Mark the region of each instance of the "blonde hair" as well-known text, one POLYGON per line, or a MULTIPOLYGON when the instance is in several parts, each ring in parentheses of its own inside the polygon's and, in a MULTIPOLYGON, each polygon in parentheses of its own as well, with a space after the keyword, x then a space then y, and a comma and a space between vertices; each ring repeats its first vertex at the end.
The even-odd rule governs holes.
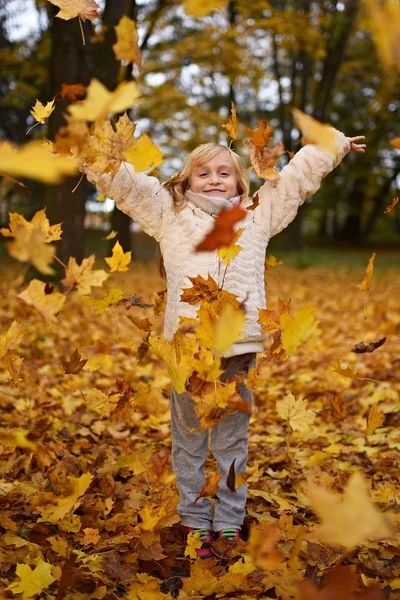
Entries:
MULTIPOLYGON (((191 173, 194 168, 205 165, 216 156, 223 151, 227 151, 231 157, 237 179, 237 194, 242 201, 248 197, 250 185, 249 173, 243 160, 238 154, 226 146, 214 143, 206 143, 197 147, 189 154, 185 163, 181 169, 173 176, 162 185, 171 193, 173 201, 173 207, 176 212, 180 212, 187 204, 186 192, 189 188, 189 178, 191 173)), ((156 258, 160 275, 165 279, 166 275, 162 254, 158 243, 157 248, 156 258)))

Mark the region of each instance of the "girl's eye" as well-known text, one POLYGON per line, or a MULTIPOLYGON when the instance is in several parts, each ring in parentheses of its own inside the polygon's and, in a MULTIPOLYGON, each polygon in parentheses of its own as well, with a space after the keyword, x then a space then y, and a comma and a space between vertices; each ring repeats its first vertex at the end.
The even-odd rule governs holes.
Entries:
POLYGON ((229 176, 229 173, 223 172, 224 173, 220 173, 225 176, 229 176))
POLYGON ((207 173, 201 173, 200 176, 201 177, 207 176, 207 173))

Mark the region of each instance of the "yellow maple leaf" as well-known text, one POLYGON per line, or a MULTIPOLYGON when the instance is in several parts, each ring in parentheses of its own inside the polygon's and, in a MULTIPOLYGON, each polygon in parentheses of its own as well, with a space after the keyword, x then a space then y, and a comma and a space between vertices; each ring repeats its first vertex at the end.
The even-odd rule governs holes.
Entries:
POLYGON ((214 344, 213 348, 216 355, 221 355, 229 349, 235 341, 243 337, 243 329, 246 323, 246 318, 244 312, 241 310, 235 309, 232 305, 228 304, 223 307, 223 308, 218 319, 216 320, 214 328, 214 344))
POLYGON ((83 545, 95 545, 99 542, 100 538, 99 532, 97 528, 86 528, 82 531, 84 532, 83 545))
POLYGON ((280 324, 282 332, 282 339, 281 337, 282 346, 288 356, 292 354, 294 350, 313 334, 318 327, 319 321, 315 320, 315 308, 306 304, 296 312, 293 316, 287 313, 281 314, 280 317, 280 324))
POLYGON ((0 334, 0 358, 4 357, 7 352, 16 348, 21 342, 24 336, 22 326, 18 321, 14 320, 6 333, 0 334))
POLYGON ((117 241, 112 250, 112 257, 108 257, 104 259, 110 267, 110 272, 121 271, 127 271, 129 270, 127 265, 131 263, 131 251, 124 252, 119 242, 117 241))
POLYGON ((236 140, 238 135, 238 129, 236 113, 236 108, 234 102, 232 102, 231 105, 231 116, 226 124, 222 124, 221 126, 226 129, 229 135, 232 139, 232 140, 236 140))
POLYGON ((9 255, 22 262, 29 262, 39 271, 44 274, 54 274, 55 272, 49 265, 53 261, 55 249, 53 245, 46 243, 46 234, 38 228, 27 228, 21 225, 14 230, 14 241, 7 244, 9 255))
POLYGON ((185 551, 185 556, 193 559, 197 559, 197 554, 196 550, 200 548, 203 543, 200 537, 201 533, 199 531, 189 532, 187 539, 185 551))
POLYGON ((285 396, 285 398, 277 402, 276 406, 278 414, 281 418, 286 420, 294 431, 308 431, 315 418, 315 413, 307 408, 307 402, 302 399, 297 399, 290 393, 285 396))
POLYGON ((370 409, 368 416, 367 422, 366 433, 368 435, 372 435, 375 429, 379 427, 383 424, 385 417, 383 413, 378 409, 377 404, 373 404, 370 409))
POLYGON ((292 111, 296 124, 306 138, 308 142, 315 144, 321 148, 333 154, 335 154, 337 150, 337 140, 335 130, 329 125, 320 122, 298 109, 294 108, 292 111))
POLYGON ((258 321, 263 327, 264 331, 269 332, 279 331, 281 327, 280 320, 281 315, 289 313, 290 309, 290 305, 291 299, 286 303, 279 298, 272 309, 258 309, 259 317, 258 321))
POLYGON ((390 538, 395 532, 395 526, 390 515, 379 512, 371 501, 366 483, 362 475, 357 472, 352 474, 346 486, 342 497, 338 494, 314 483, 308 483, 308 494, 312 507, 322 522, 320 526, 312 532, 311 537, 326 544, 338 544, 348 548, 353 548, 370 540, 380 540, 390 538))
POLYGON ((43 145, 41 141, 33 141, 19 147, 14 146, 7 142, 0 142, 0 158, 1 172, 6 174, 34 179, 50 184, 58 184, 64 177, 74 175, 77 171, 77 167, 73 159, 62 156, 54 156, 47 147, 43 145))
POLYGON ((103 270, 91 270, 95 262, 95 254, 83 259, 81 265, 78 265, 75 257, 70 257, 65 274, 65 278, 61 281, 66 288, 71 288, 76 285, 78 293, 81 295, 91 294, 91 288, 97 286, 102 286, 104 281, 110 276, 103 270))
POLYGON ((52 101, 48 102, 45 107, 39 100, 36 100, 36 104, 30 111, 35 120, 39 123, 44 123, 46 120, 54 110, 54 98, 52 101))
POLYGON ((400 5, 398 0, 386 0, 383 2, 377 2, 374 0, 363 0, 363 7, 368 19, 368 25, 371 30, 378 54, 383 65, 389 75, 395 70, 400 71, 400 5))
POLYGON ((18 594, 22 593, 22 598, 27 599, 32 598, 40 594, 53 583, 56 579, 51 573, 52 565, 40 558, 33 571, 28 564, 17 564, 16 570, 16 574, 19 580, 11 583, 7 588, 15 594, 18 594))
POLYGON ((200 427, 195 429, 202 430, 211 428, 231 411, 228 400, 236 393, 236 381, 225 384, 220 381, 216 381, 207 383, 201 390, 199 394, 191 393, 196 404, 195 409, 196 414, 200 422, 200 427))
POLYGON ((139 38, 138 35, 135 21, 124 15, 115 27, 117 42, 112 46, 117 60, 125 61, 127 63, 134 63, 141 72, 142 64, 142 55, 138 43, 139 38))
POLYGON ((119 288, 113 288, 108 291, 108 295, 101 299, 97 299, 87 296, 82 296, 82 301, 93 309, 94 314, 99 314, 103 312, 108 309, 111 305, 119 302, 124 296, 124 291, 119 288))
POLYGON ((47 0, 51 3, 61 9, 56 15, 56 17, 66 20, 74 18, 78 16, 83 20, 89 19, 90 20, 96 19, 98 16, 99 5, 93 0, 47 0))
POLYGON ((369 260, 369 261, 363 281, 359 284, 353 284, 360 290, 367 290, 369 291, 371 283, 373 272, 374 264, 374 260, 376 256, 376 252, 374 252, 369 260))
POLYGON ((222 246, 217 249, 217 256, 223 261, 226 266, 229 266, 230 262, 234 259, 243 248, 240 245, 236 244, 237 241, 242 234, 245 228, 239 228, 236 232, 234 237, 230 245, 231 246, 222 246))
POLYGON ((159 336, 153 336, 149 338, 149 343, 155 354, 159 356, 163 359, 167 366, 172 384, 177 393, 183 393, 185 389, 185 385, 186 381, 190 376, 193 371, 193 356, 197 348, 197 341, 194 337, 185 336, 185 347, 182 343, 179 349, 179 360, 177 357, 177 346, 170 342, 159 336))
POLYGON ((38 522, 45 521, 52 523, 56 523, 64 518, 69 513, 73 512, 79 506, 81 497, 87 490, 93 479, 94 475, 89 473, 84 473, 78 478, 68 476, 72 491, 72 493, 66 497, 63 497, 58 500, 57 504, 38 508, 43 516, 37 520, 38 522))
POLYGON ((69 105, 68 110, 71 115, 75 118, 90 121, 95 121, 104 119, 110 114, 120 113, 133 106, 138 99, 140 94, 139 90, 135 82, 121 82, 113 92, 111 92, 97 80, 93 79, 87 89, 87 95, 85 100, 69 105))
POLYGON ((126 161, 134 166, 135 170, 139 172, 154 168, 163 163, 163 156, 160 150, 151 140, 148 135, 144 133, 135 143, 134 147, 126 152, 125 155, 126 161))
POLYGON ((187 14, 191 16, 200 17, 206 16, 214 11, 223 9, 227 5, 227 0, 183 0, 184 7, 187 14))
POLYGON ((192 288, 184 288, 181 297, 181 301, 193 305, 200 304, 207 305, 213 317, 219 314, 225 304, 231 304, 235 308, 239 308, 239 303, 236 296, 226 290, 220 289, 215 280, 209 274, 207 280, 200 275, 196 277, 188 277, 192 284, 192 288))
POLYGON ((50 294, 45 294, 46 283, 36 279, 32 279, 27 288, 16 296, 27 304, 34 307, 47 321, 56 321, 56 316, 63 306, 66 298, 64 295, 54 291, 50 294))

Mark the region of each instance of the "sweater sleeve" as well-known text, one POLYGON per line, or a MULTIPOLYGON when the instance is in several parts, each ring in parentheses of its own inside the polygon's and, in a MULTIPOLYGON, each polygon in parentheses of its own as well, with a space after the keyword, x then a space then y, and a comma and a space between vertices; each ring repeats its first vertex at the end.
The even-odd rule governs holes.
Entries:
POLYGON ((259 225, 268 232, 268 238, 273 237, 289 225, 295 217, 299 208, 304 202, 307 197, 315 193, 320 187, 323 178, 337 166, 350 149, 350 143, 347 137, 341 132, 335 130, 337 139, 337 152, 333 154, 312 144, 307 145, 300 149, 283 169, 275 187, 267 180, 258 191, 259 199, 259 206, 255 209, 260 213, 254 217, 259 221, 259 225))
POLYGON ((108 172, 99 176, 90 169, 83 169, 89 181, 95 184, 98 190, 111 199, 115 201, 117 207, 139 224, 146 233, 159 241, 162 236, 166 221, 172 210, 172 199, 169 193, 160 183, 157 178, 149 176, 141 172, 137 173, 130 163, 122 162, 117 174, 113 177, 108 172))

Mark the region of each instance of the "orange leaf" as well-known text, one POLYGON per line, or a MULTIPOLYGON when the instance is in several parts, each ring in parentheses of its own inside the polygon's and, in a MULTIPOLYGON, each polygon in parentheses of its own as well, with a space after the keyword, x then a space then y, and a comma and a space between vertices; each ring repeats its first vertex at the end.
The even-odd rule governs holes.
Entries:
POLYGON ((86 87, 79 83, 75 84, 71 84, 61 83, 61 91, 60 93, 63 98, 67 98, 73 102, 76 102, 78 96, 84 96, 86 93, 86 87))
POLYGON ((372 276, 373 274, 374 260, 376 256, 376 252, 374 252, 371 257, 369 261, 363 281, 359 284, 353 284, 360 290, 369 290, 371 283, 372 276))
POLYGON ((206 251, 211 251, 224 246, 230 246, 235 236, 236 232, 234 228, 235 223, 240 221, 247 215, 246 211, 239 204, 230 209, 222 209, 217 216, 215 220, 214 227, 196 247, 195 252, 206 251))
POLYGON ((377 404, 373 404, 370 409, 368 416, 366 431, 366 434, 369 435, 373 434, 375 429, 379 427, 383 424, 385 418, 383 413, 378 410, 377 404))
POLYGON ((228 133, 232 140, 236 140, 238 135, 237 126, 236 108, 234 103, 232 101, 231 108, 231 116, 230 118, 226 124, 221 124, 222 127, 227 130, 228 133))
POLYGON ((387 206, 384 212, 384 213, 388 213, 398 204, 399 200, 399 198, 397 197, 395 198, 394 198, 391 204, 387 206))
POLYGON ((219 486, 218 483, 223 474, 216 473, 207 478, 200 491, 195 499, 195 503, 202 497, 212 496, 216 494, 219 486))

